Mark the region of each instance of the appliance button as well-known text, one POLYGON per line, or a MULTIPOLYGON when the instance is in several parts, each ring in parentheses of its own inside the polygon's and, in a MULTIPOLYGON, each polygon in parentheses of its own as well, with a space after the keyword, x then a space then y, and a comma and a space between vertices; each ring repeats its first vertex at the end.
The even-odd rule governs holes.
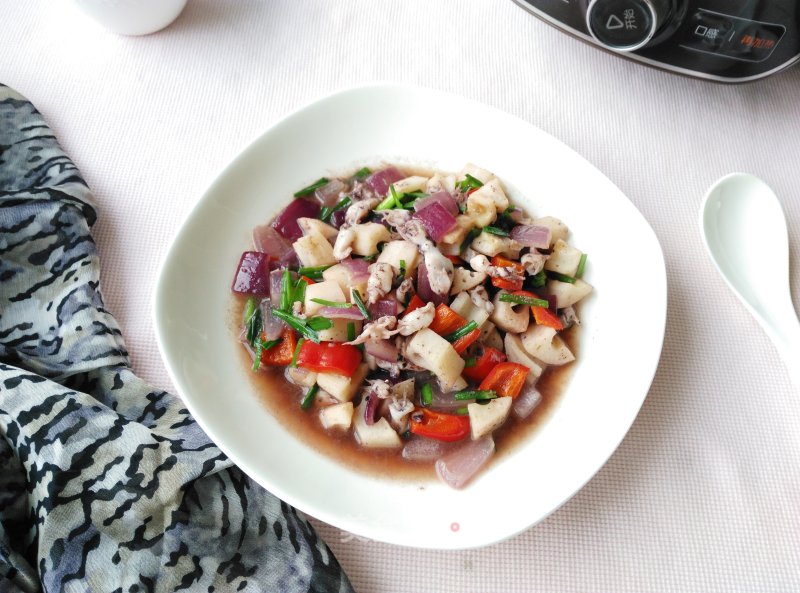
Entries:
POLYGON ((653 37, 658 25, 658 17, 655 8, 650 0, 592 0, 588 5, 586 17, 588 29, 592 36, 601 44, 612 49, 620 51, 632 51, 645 45, 653 37))
POLYGON ((756 62, 767 59, 779 43, 786 30, 784 26, 770 23, 765 23, 717 13, 699 8, 687 21, 680 43, 682 48, 738 60, 756 62))

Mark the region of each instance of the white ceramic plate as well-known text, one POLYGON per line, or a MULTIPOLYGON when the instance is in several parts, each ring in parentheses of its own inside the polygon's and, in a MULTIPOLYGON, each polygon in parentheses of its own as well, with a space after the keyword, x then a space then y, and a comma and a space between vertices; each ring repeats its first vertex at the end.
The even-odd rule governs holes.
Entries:
POLYGON ((627 433, 648 391, 659 360, 666 320, 666 279, 663 255, 652 229, 628 199, 605 176, 568 147, 532 125, 484 105, 444 93, 404 86, 379 85, 349 89, 315 102, 277 123, 245 150, 222 173, 198 203, 176 237, 160 270, 155 299, 155 321, 159 346, 172 379, 193 416, 227 455, 254 479, 283 500, 321 520, 356 535, 406 546, 455 549, 482 546, 507 538, 542 520, 576 493, 604 464, 627 433), (504 182, 513 198, 533 215, 555 215, 570 225, 571 243, 589 254, 586 277, 596 290, 581 308, 580 356, 565 392, 540 428, 460 492, 433 481, 420 483, 382 478, 360 473, 309 447, 282 427, 259 400, 241 362, 239 347, 229 330, 230 283, 241 252, 249 248, 251 228, 270 219, 287 202, 292 192, 326 174, 342 173, 379 162, 410 163, 456 172, 469 161, 495 172, 504 182))

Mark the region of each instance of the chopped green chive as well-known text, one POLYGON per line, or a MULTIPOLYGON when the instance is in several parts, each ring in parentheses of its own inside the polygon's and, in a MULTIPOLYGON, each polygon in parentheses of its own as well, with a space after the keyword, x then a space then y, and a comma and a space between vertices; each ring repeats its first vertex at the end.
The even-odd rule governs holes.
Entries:
POLYGON ((570 276, 556 272, 552 271, 547 271, 546 273, 549 278, 559 281, 567 283, 574 284, 576 279, 575 277, 570 276))
POLYGON ((458 401, 475 399, 476 400, 485 400, 498 398, 494 390, 469 390, 455 393, 453 398, 458 401))
POLYGON ((393 186, 390 186, 391 191, 389 195, 381 202, 375 207, 375 211, 385 210, 394 208, 396 204, 396 192, 393 186))
POLYGON ((246 326, 246 335, 248 342, 251 346, 255 346, 255 341, 260 338, 263 322, 261 310, 256 306, 247 319, 246 326))
POLYGON ((320 342, 319 336, 315 330, 309 326, 305 320, 300 319, 285 311, 279 309, 273 311, 273 315, 285 322, 290 327, 306 338, 316 343, 320 342))
POLYGON ((390 194, 394 201, 395 206, 393 207, 402 207, 402 203, 398 194, 394 186, 394 184, 391 184, 389 188, 390 190, 390 194))
POLYGON ((353 341, 356 337, 356 332, 355 323, 351 322, 350 321, 347 325, 347 340, 348 342, 353 341))
POLYGON ((294 197, 304 197, 313 193, 317 189, 327 184, 329 181, 327 178, 323 177, 318 180, 312 184, 294 193, 294 197))
POLYGON ((538 273, 530 278, 530 283, 533 288, 539 288, 543 287, 546 283, 547 277, 543 270, 538 273))
POLYGON ((253 371, 257 371, 260 366, 261 357, 263 352, 264 351, 268 350, 278 344, 283 340, 279 339, 267 341, 263 341, 259 339, 256 341, 255 348, 255 355, 252 368, 253 371))
POLYGON ((509 233, 506 231, 497 227, 491 226, 487 226, 482 229, 485 232, 499 236, 508 237, 509 233))
POLYGON ((455 415, 468 415, 468 408, 465 406, 461 407, 460 407, 453 411, 454 416, 455 415))
POLYGON ((479 229, 471 229, 467 236, 460 246, 459 253, 463 252, 481 232, 479 229))
POLYGON ((329 265, 322 265, 324 266, 310 267, 300 267, 297 273, 301 276, 305 276, 313 280, 321 280, 323 277, 323 272, 333 266, 329 265))
POLYGON ((485 184, 470 174, 466 174, 465 179, 457 183, 458 188, 463 192, 472 189, 476 189, 481 187, 485 184))
POLYGON ((371 174, 371 170, 367 167, 364 167, 360 169, 354 174, 354 179, 362 180, 371 174))
POLYGON ((371 319, 370 314, 365 305, 359 291, 355 288, 351 288, 353 300, 365 319, 371 319))
POLYGON ((291 301, 293 303, 297 301, 304 302, 305 298, 305 291, 309 283, 304 279, 300 278, 297 283, 292 293, 291 301))
POLYGON ((574 278, 581 278, 584 272, 587 258, 587 253, 582 253, 576 273, 574 278))
POLYGON ((448 341, 452 342, 468 334, 473 330, 477 329, 477 323, 473 320, 468 323, 459 329, 443 337, 448 341))
POLYGON ((303 398, 300 405, 303 410, 308 410, 313 403, 316 395, 319 390, 319 386, 316 382, 308 391, 303 398))
POLYGON ((332 301, 319 298, 311 298, 310 301, 324 306, 344 309, 346 308, 350 308, 352 305, 349 303, 332 301))
POLYGON ((477 362, 477 358, 475 357, 471 357, 465 360, 465 368, 469 368, 475 366, 477 362))
POLYGON ((292 360, 289 366, 293 368, 297 366, 297 361, 301 347, 305 340, 305 339, 301 337, 298 340, 294 351, 292 360))
POLYGON ((291 308, 292 302, 292 286, 293 282, 290 270, 286 268, 283 273, 280 286, 281 287, 279 305, 280 310, 287 311, 291 308))
POLYGON ((407 267, 406 266, 406 261, 402 258, 399 263, 400 267, 400 277, 404 279, 406 274, 407 267))
POLYGON ((315 331, 330 329, 333 325, 333 321, 330 319, 322 317, 312 317, 306 321, 308 327, 315 331))
POLYGON ((502 294, 499 299, 500 301, 531 306, 544 307, 549 307, 549 300, 520 295, 506 294, 502 294))
POLYGON ((255 311, 258 305, 258 300, 254 297, 249 297, 246 302, 245 307, 243 313, 243 323, 246 324, 249 322, 255 311))
POLYGON ((345 197, 335 205, 331 207, 325 206, 321 211, 319 216, 322 221, 327 222, 330 218, 333 213, 344 208, 348 207, 352 202, 351 197, 345 197))
POLYGON ((431 384, 427 383, 422 386, 420 394, 421 394, 421 401, 422 405, 427 406, 432 405, 433 396, 431 384))

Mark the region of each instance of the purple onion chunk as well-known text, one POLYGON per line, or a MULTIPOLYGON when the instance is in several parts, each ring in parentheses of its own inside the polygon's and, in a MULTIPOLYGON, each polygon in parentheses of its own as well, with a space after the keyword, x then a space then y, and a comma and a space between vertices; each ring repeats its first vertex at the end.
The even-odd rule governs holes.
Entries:
POLYGON ((314 195, 321 205, 331 207, 340 201, 340 194, 347 189, 347 185, 339 179, 333 179, 323 186, 314 191, 314 195))
POLYGON ((268 296, 270 293, 269 276, 269 257, 267 254, 253 251, 247 251, 242 254, 232 284, 231 289, 234 293, 263 296, 268 296))
POLYGON ((398 350, 393 341, 386 339, 370 339, 365 342, 365 349, 367 353, 378 359, 392 363, 398 362, 398 350))
POLYGON ((284 238, 292 242, 300 238, 303 234, 297 221, 298 218, 317 218, 321 209, 319 202, 307 199, 297 198, 292 201, 276 218, 271 226, 284 238))
POLYGON ((442 294, 442 295, 435 293, 430 285, 426 267, 423 259, 419 265, 417 271, 417 294, 424 302, 433 302, 435 307, 443 303, 447 303, 448 299, 448 294, 442 294))
POLYGON ((455 200, 449 192, 442 190, 444 191, 437 192, 425 198, 420 199, 414 202, 414 208, 417 212, 435 203, 439 203, 444 207, 454 216, 456 216, 460 213, 458 205, 455 200))
POLYGON ((346 319, 356 321, 360 321, 364 319, 363 315, 359 309, 354 306, 346 308, 324 306, 317 310, 316 315, 330 319, 346 319))
POLYGON ((528 247, 535 248, 548 249, 551 241, 551 230, 547 227, 535 225, 517 225, 511 230, 510 237, 522 245, 528 247))
POLYGON ((410 461, 434 461, 442 457, 447 451, 453 447, 453 444, 439 440, 414 436, 404 446, 400 456, 410 461))
POLYGON ((330 224, 334 227, 338 229, 344 224, 347 210, 343 208, 335 211, 331 216, 330 220, 330 224))
POLYGON ((381 299, 372 304, 368 305, 368 310, 373 319, 377 319, 384 316, 397 316, 399 309, 397 299, 392 295, 381 299))
POLYGON ((262 316, 262 329, 265 340, 274 340, 279 339, 287 327, 284 322, 273 315, 273 308, 269 299, 263 299, 260 305, 262 316))
POLYGON ((490 434, 475 441, 467 441, 446 454, 435 462, 436 473, 444 483, 454 488, 459 489, 465 486, 493 455, 496 446, 490 434))
POLYGON ((542 399, 541 393, 534 387, 525 385, 520 393, 514 400, 512 406, 512 411, 515 416, 520 419, 527 418, 539 404, 542 399))
POLYGON ((384 169, 374 172, 366 179, 366 183, 378 196, 385 197, 389 190, 389 185, 406 177, 395 166, 391 166, 384 169))
POLYGON ((440 240, 455 227, 457 223, 455 217, 449 212, 447 208, 437 201, 416 212, 412 217, 420 220, 429 237, 436 242, 442 241, 440 240))

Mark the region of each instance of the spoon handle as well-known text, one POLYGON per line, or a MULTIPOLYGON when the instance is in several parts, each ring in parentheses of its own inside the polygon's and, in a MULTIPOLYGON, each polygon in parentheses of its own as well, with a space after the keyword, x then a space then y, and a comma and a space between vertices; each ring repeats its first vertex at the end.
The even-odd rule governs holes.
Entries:
POLYGON ((785 364, 788 373, 797 391, 800 392, 800 321, 795 317, 792 321, 783 323, 779 328, 771 327, 763 324, 785 364))

